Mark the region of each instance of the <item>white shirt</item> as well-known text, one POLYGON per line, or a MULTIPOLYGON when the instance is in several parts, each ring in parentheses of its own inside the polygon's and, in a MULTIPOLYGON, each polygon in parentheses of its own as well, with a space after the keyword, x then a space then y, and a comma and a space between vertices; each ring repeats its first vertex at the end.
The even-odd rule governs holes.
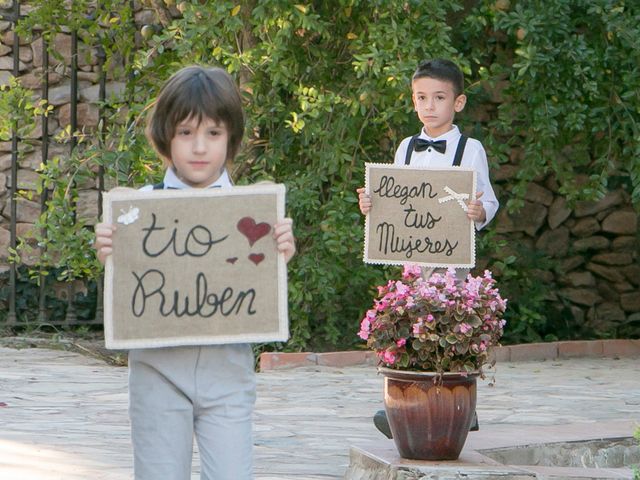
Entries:
MULTIPOLYGON (((480 230, 493 219, 498 209, 499 204, 490 182, 487 158, 482 144, 476 139, 468 138, 460 166, 475 170, 477 179, 477 192, 484 192, 481 201, 486 213, 486 218, 484 222, 475 222, 476 229, 480 230)), ((422 128, 419 138, 433 141, 440 140, 446 140, 446 150, 443 155, 432 148, 419 152, 414 151, 411 156, 410 165, 433 168, 452 167, 455 154, 461 134, 457 126, 453 125, 451 130, 435 138, 429 137, 422 128)), ((406 153, 411 137, 406 137, 400 144, 395 154, 394 165, 401 166, 405 165, 406 153)))
MULTIPOLYGON (((163 189, 184 189, 193 188, 182 181, 176 174, 173 168, 169 167, 166 171, 163 181, 164 185, 163 189)), ((225 169, 217 180, 206 188, 221 187, 229 187, 233 185, 227 172, 225 169)), ((153 190, 153 185, 146 185, 140 188, 140 191, 149 191, 153 190)))

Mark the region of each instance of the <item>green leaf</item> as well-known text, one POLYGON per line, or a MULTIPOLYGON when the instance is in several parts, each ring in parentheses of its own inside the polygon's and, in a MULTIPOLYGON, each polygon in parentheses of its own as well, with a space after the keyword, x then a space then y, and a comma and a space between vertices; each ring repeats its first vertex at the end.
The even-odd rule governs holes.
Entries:
POLYGON ((447 343, 453 345, 457 343, 458 341, 457 336, 456 338, 455 334, 450 334, 445 337, 447 343))

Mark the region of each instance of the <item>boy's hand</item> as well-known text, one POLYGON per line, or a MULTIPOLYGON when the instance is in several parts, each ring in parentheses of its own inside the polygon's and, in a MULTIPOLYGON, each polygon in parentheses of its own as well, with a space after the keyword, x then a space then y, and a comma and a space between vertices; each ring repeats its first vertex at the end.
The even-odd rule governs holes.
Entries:
POLYGON ((101 264, 105 264, 107 256, 112 254, 112 237, 113 233, 116 229, 116 226, 108 223, 98 223, 95 227, 95 232, 96 236, 94 244, 94 248, 97 253, 97 257, 101 264))
POLYGON ((479 200, 482 196, 484 192, 478 192, 475 200, 470 200, 467 204, 468 208, 467 215, 469 219, 475 222, 484 222, 486 218, 486 212, 481 201, 479 200))
POLYGON ((274 231, 273 236, 276 241, 278 251, 284 253, 285 261, 288 262, 292 258, 296 251, 295 240, 292 229, 292 218, 286 218, 274 225, 274 231))
POLYGON ((363 187, 357 189, 359 200, 359 204, 360 210, 363 215, 367 215, 371 209, 372 204, 371 199, 369 195, 365 193, 365 188, 363 187))

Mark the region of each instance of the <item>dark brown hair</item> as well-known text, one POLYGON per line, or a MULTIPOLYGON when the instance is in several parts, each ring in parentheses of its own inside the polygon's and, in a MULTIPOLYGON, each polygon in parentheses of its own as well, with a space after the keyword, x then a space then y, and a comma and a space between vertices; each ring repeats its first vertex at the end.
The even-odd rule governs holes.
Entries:
POLYGON ((421 62, 418 66, 412 77, 412 81, 421 78, 433 78, 437 80, 448 82, 452 84, 454 93, 456 97, 462 94, 464 90, 464 77, 462 72, 458 66, 452 61, 445 59, 434 59, 421 62))
POLYGON ((156 100, 148 122, 146 133, 157 152, 167 160, 171 161, 171 143, 178 125, 185 120, 194 117, 200 122, 206 117, 220 124, 224 124, 230 134, 227 149, 227 160, 233 159, 238 152, 244 133, 244 118, 241 97, 236 84, 228 73, 220 68, 206 68, 198 66, 190 66, 181 69, 169 78, 161 89, 156 100))

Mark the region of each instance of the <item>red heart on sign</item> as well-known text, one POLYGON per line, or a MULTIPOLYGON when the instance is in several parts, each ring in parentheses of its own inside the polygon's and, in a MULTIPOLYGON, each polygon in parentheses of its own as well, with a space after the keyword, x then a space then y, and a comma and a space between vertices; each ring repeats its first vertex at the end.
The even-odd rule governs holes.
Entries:
POLYGON ((264 254, 250 254, 249 257, 250 260, 257 265, 264 260, 265 256, 264 254))
POLYGON ((250 246, 254 246, 252 245, 261 238, 268 234, 271 230, 271 226, 263 221, 257 225, 253 218, 249 217, 244 217, 237 223, 237 228, 242 234, 246 236, 249 241, 250 246))

